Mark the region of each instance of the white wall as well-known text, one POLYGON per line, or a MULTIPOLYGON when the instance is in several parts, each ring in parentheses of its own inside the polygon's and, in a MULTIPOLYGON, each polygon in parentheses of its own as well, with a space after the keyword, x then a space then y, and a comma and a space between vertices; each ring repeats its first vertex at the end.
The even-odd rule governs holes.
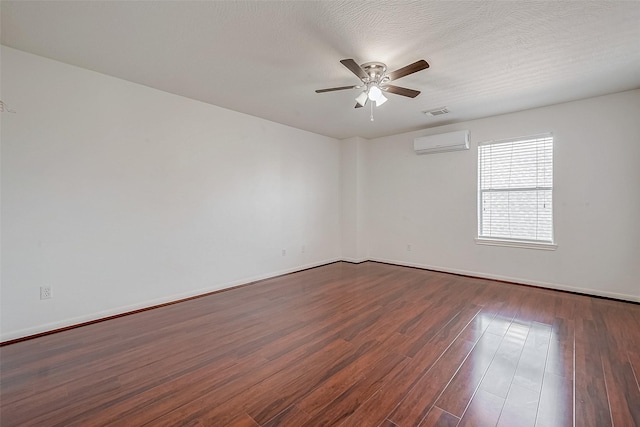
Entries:
POLYGON ((340 141, 270 122, 7 48, 2 46, 2 98, 17 114, 2 113, 2 238, 1 341, 188 296, 340 259, 340 141), (52 285, 54 299, 39 301, 39 286, 52 285))
POLYGON ((368 150, 366 203, 368 215, 369 254, 371 259, 461 273, 640 301, 640 90, 627 92, 393 136, 369 141, 368 150), (477 143, 483 141, 538 134, 551 131, 554 135, 554 226, 557 251, 548 251, 479 245, 474 242, 477 232, 477 143), (469 151, 416 156, 411 143, 415 137, 463 129, 470 129, 471 147, 469 151))

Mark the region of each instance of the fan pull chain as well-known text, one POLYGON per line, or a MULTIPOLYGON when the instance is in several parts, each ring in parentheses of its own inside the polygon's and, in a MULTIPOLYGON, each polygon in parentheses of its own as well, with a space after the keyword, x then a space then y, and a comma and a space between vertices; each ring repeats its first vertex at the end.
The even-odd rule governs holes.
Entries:
POLYGON ((370 112, 371 110, 370 117, 370 121, 374 122, 373 109, 373 101, 371 101, 369 102, 370 106, 370 112))

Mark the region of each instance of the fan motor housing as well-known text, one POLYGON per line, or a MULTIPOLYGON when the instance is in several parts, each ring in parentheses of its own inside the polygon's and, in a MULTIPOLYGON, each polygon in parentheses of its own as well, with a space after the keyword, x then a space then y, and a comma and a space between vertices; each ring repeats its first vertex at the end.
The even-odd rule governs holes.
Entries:
POLYGON ((368 62, 361 65, 361 67, 369 76, 369 81, 371 82, 380 83, 387 69, 386 64, 379 62, 368 62))

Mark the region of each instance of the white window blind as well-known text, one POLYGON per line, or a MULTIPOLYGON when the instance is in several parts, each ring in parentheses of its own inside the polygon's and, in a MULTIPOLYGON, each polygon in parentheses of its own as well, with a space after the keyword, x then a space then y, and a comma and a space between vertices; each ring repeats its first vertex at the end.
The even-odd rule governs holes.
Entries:
POLYGON ((553 137, 549 134, 538 136, 484 143, 478 146, 479 170, 479 239, 491 239, 543 243, 553 243, 552 193, 553 189, 553 137))

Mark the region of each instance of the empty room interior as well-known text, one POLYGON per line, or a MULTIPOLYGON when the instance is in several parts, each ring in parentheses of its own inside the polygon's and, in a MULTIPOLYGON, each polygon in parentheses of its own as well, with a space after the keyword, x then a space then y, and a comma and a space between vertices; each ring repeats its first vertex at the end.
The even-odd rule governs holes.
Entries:
POLYGON ((1 174, 0 426, 343 426, 347 427, 474 426, 640 426, 640 1, 549 2, 429 1, 1 1, 0 68, 1 174))

